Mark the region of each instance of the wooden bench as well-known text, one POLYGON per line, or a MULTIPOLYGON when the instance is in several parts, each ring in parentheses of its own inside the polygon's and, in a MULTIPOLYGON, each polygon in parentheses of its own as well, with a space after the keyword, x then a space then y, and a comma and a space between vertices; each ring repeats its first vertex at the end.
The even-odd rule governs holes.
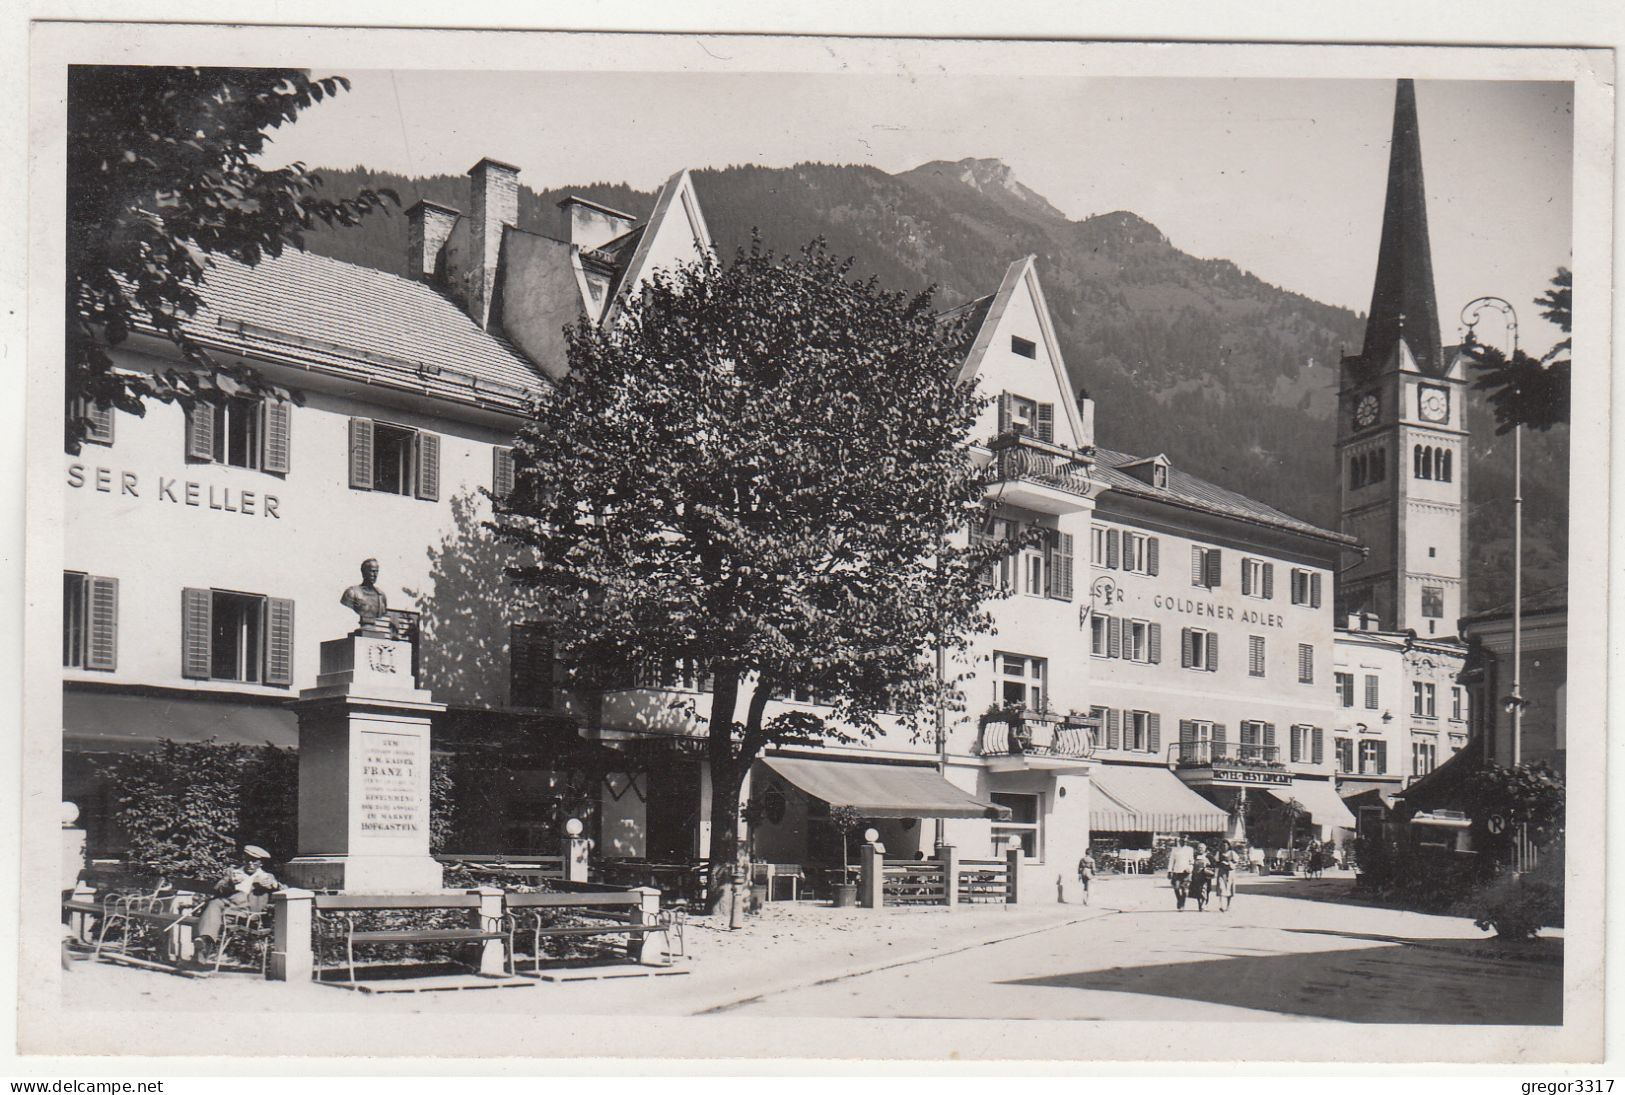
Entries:
MULTIPOLYGON (((513 974, 513 934, 506 916, 480 918, 480 926, 452 928, 420 928, 412 927, 369 929, 356 927, 356 913, 367 911, 481 909, 483 899, 479 893, 449 894, 431 895, 387 895, 317 894, 312 903, 318 922, 325 918, 343 922, 345 951, 350 988, 357 987, 354 949, 356 945, 470 944, 500 941, 504 944, 504 969, 513 974)), ((323 980, 319 953, 315 979, 323 980)))
MULTIPOLYGON (((522 931, 531 937, 531 975, 539 973, 543 959, 542 940, 549 938, 585 938, 601 936, 627 935, 629 958, 643 962, 640 936, 658 932, 665 937, 668 955, 682 952, 681 941, 683 915, 677 911, 663 911, 651 916, 644 912, 642 892, 618 891, 531 893, 510 893, 506 895, 508 928, 515 937, 522 931), (547 918, 560 913, 589 917, 601 922, 594 924, 554 925, 547 918), (679 943, 678 951, 673 951, 674 935, 679 943)), ((519 957, 514 953, 514 968, 517 973, 519 957)))
MULTIPOLYGON (((93 959, 108 958, 195 976, 205 975, 203 968, 183 968, 182 959, 188 956, 203 906, 214 894, 214 884, 202 879, 143 876, 105 870, 84 873, 81 885, 96 881, 104 888, 102 893, 78 891, 62 905, 64 912, 79 921, 73 934, 81 944, 91 947, 93 959), (97 922, 94 939, 90 936, 92 918, 97 922)), ((219 972, 224 957, 233 941, 246 940, 256 947, 260 974, 264 976, 270 947, 270 912, 228 907, 222 919, 222 928, 207 975, 219 972)))

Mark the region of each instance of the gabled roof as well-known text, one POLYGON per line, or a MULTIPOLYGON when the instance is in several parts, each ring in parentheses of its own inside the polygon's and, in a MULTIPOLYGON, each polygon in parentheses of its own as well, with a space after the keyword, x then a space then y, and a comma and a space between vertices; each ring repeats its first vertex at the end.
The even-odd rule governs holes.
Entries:
MULTIPOLYGON (((1568 589, 1566 585, 1559 585, 1546 590, 1523 595, 1521 611, 1525 614, 1555 614, 1567 612, 1568 589)), ((1509 601, 1490 609, 1464 617, 1459 622, 1459 626, 1512 617, 1513 602, 1509 601)))
POLYGON ((1185 507, 1348 545, 1356 545, 1355 538, 1316 526, 1263 503, 1194 476, 1174 466, 1168 466, 1167 488, 1157 488, 1123 470, 1145 459, 1097 447, 1095 474, 1112 490, 1162 501, 1185 507))
MULTIPOLYGON (((959 307, 970 310, 975 336, 960 372, 960 382, 968 382, 976 377, 1001 320, 1017 290, 1025 286, 1031 296, 1040 331, 1060 395, 1059 406, 1066 416, 1074 438, 1083 438, 1084 430, 1075 400, 1071 396, 1071 386, 1049 311, 1036 271, 1036 256, 1029 255, 1010 264, 998 290, 989 298, 982 298, 959 307)), ((945 314, 943 318, 949 318, 957 309, 945 314)))
POLYGON ((520 409, 545 388, 545 380, 501 335, 480 328, 458 305, 426 283, 291 248, 252 267, 214 255, 200 291, 205 304, 185 322, 186 332, 205 345, 223 350, 289 361, 336 375, 396 381, 423 394, 466 402, 489 403, 520 409))
POLYGON ((604 318, 609 319, 624 302, 629 287, 636 285, 650 270, 653 243, 659 238, 673 215, 683 216, 686 223, 675 226, 687 230, 699 251, 708 252, 713 248, 713 241, 704 219, 690 173, 685 169, 674 174, 660 190, 653 210, 644 224, 598 249, 602 253, 613 245, 623 242, 635 243, 631 256, 623 265, 618 262, 619 270, 604 318), (635 233, 637 238, 629 240, 635 233))

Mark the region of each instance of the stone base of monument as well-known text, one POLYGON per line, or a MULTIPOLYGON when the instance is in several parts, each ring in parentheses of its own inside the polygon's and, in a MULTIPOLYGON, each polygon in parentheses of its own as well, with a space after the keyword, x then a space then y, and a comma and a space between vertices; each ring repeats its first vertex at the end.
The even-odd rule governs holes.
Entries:
POLYGON ((301 888, 366 893, 422 893, 442 890, 442 866, 429 854, 430 719, 446 708, 414 683, 411 643, 360 628, 346 637, 322 643, 318 682, 290 703, 299 720, 298 855, 284 869, 288 881, 301 888))

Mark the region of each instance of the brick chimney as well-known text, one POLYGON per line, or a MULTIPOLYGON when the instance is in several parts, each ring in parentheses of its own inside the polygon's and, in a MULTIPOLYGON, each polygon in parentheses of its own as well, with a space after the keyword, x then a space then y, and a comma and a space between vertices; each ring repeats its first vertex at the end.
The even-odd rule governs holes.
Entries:
POLYGON ((630 215, 572 194, 557 203, 569 219, 569 242, 585 251, 593 250, 630 230, 636 224, 636 218, 630 215))
POLYGON ((488 327, 504 226, 518 226, 518 167, 483 157, 468 173, 471 177, 470 258, 468 290, 468 308, 471 316, 481 328, 488 327))
POLYGON ((425 200, 419 200, 407 210, 408 234, 406 261, 406 276, 414 280, 435 281, 442 249, 460 215, 458 210, 425 200))

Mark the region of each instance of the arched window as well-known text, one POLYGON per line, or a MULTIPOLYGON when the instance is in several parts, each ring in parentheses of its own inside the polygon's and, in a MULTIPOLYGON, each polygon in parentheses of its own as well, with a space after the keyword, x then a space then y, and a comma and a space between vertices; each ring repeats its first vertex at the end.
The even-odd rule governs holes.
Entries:
POLYGON ((1377 449, 1371 453, 1371 466, 1369 478, 1370 482, 1381 482, 1385 477, 1385 450, 1377 449))
POLYGON ((1452 481, 1452 454, 1447 450, 1440 449, 1438 457, 1438 477, 1441 481, 1448 482, 1452 481))
POLYGON ((1364 454, 1358 454, 1351 458, 1349 472, 1349 484, 1351 489, 1357 489, 1363 486, 1367 482, 1366 465, 1366 459, 1364 454))
POLYGON ((1431 463, 1429 450, 1424 446, 1416 445, 1413 453, 1414 475, 1415 479, 1431 479, 1431 463))

